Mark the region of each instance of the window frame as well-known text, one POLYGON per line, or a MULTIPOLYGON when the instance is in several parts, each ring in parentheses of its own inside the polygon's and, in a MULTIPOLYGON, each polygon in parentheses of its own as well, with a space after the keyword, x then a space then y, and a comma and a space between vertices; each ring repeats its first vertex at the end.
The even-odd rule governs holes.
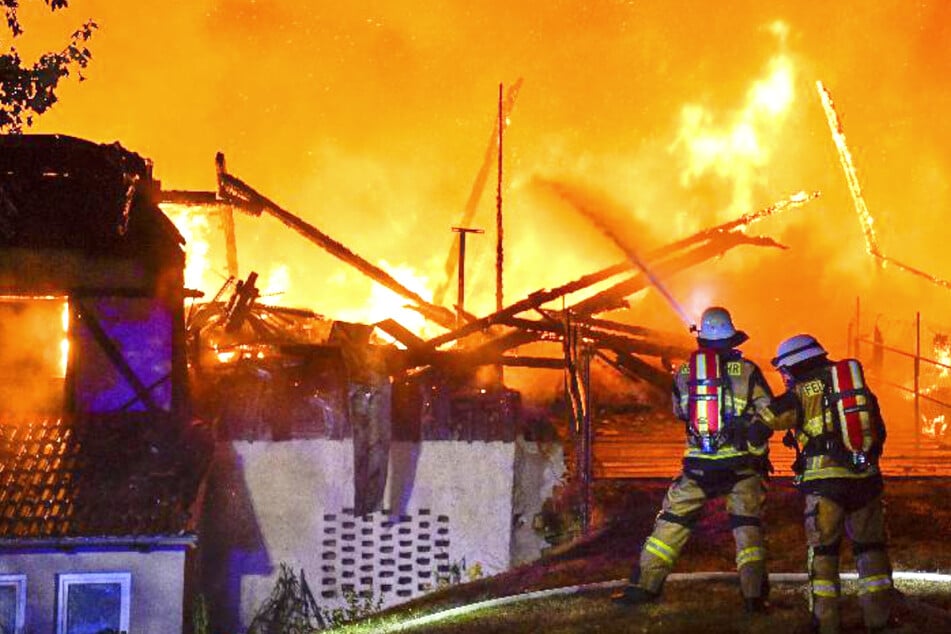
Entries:
POLYGON ((67 630, 69 588, 74 585, 103 584, 113 584, 118 583, 120 587, 120 601, 119 630, 128 633, 131 608, 131 572, 84 572, 82 573, 61 573, 57 575, 57 634, 66 634, 67 630))
POLYGON ((25 574, 0 574, 0 586, 10 585, 14 586, 16 593, 16 613, 14 626, 16 634, 21 634, 24 630, 25 626, 26 606, 26 587, 27 579, 25 574))

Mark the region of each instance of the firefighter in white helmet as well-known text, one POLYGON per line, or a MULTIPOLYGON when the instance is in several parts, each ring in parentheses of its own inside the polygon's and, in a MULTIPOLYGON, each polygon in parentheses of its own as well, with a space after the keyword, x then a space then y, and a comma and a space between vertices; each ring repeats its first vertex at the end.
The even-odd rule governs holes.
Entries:
POLYGON ((697 338, 698 348, 676 373, 673 386, 673 410, 676 417, 685 423, 687 434, 682 473, 670 486, 650 536, 646 540, 628 585, 613 597, 616 603, 631 606, 651 602, 659 597, 664 583, 708 500, 724 496, 736 545, 736 563, 746 610, 753 612, 765 611, 768 590, 762 520, 769 465, 767 453, 768 434, 755 445, 748 442, 748 429, 755 411, 765 408, 771 400, 772 393, 759 368, 735 349, 749 337, 735 328, 729 312, 721 307, 712 307, 703 312, 697 338))
POLYGON ((883 481, 878 464, 885 438, 885 430, 876 399, 865 384, 861 364, 856 360, 830 361, 826 350, 812 335, 800 334, 782 341, 772 363, 783 375, 788 390, 760 413, 750 432, 753 437, 777 430, 788 430, 784 443, 797 449, 795 484, 805 496, 804 524, 808 548, 808 569, 813 630, 823 634, 839 632, 839 550, 844 534, 850 537, 859 577, 859 598, 866 626, 870 632, 883 631, 889 616, 892 587, 891 567, 887 553, 882 499, 883 481))

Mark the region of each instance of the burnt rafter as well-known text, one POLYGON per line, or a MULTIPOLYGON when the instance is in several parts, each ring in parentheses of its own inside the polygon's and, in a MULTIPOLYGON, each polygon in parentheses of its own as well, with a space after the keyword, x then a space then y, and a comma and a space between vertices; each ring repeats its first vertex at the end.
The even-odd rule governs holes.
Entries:
MULTIPOLYGON (((565 327, 558 317, 540 308, 557 291, 540 291, 502 310, 475 321, 445 335, 431 339, 401 354, 400 367, 411 367, 437 363, 449 359, 472 366, 499 363, 508 352, 520 346, 539 340, 563 340, 565 327), (438 355, 437 345, 485 330, 490 326, 500 326, 504 330, 490 338, 451 357, 438 355), (517 314, 533 308, 543 315, 541 319, 519 318, 517 314)), ((638 358, 644 356, 666 359, 686 358, 693 346, 685 333, 683 338, 637 326, 630 326, 592 317, 596 313, 624 305, 624 298, 647 287, 650 282, 643 273, 628 278, 593 296, 568 307, 573 320, 592 341, 594 348, 613 352, 616 358, 612 360, 601 353, 601 358, 623 374, 639 378, 654 386, 667 385, 669 378, 666 372, 638 358)), ((652 264, 655 275, 667 276, 722 254, 741 244, 782 247, 771 239, 751 237, 735 230, 722 233, 707 233, 698 243, 685 242, 693 247, 685 251, 664 251, 670 255, 652 264)), ((590 279, 602 276, 600 272, 585 278, 590 279)), ((620 266, 604 270, 620 271, 620 266)), ((577 282, 566 286, 577 288, 577 282)))
MULTIPOLYGON (((501 116, 497 117, 479 170, 465 206, 464 212, 456 226, 467 227, 472 224, 478 208, 478 204, 484 190, 489 172, 496 158, 496 153, 499 148, 500 134, 499 126, 507 127, 509 118, 514 108, 523 81, 520 77, 514 84, 508 88, 505 99, 501 104, 501 116)), ((459 242, 453 240, 445 261, 443 281, 434 293, 435 303, 442 303, 450 286, 452 278, 458 264, 459 242)))
MULTIPOLYGON (((649 252, 645 257, 651 266, 657 266, 657 274, 670 274, 721 254, 734 247, 743 244, 786 248, 768 237, 750 237, 737 229, 751 223, 751 217, 763 214, 764 209, 723 224, 703 230, 686 238, 668 244, 649 252), (684 252, 690 246, 693 250, 684 252)), ((501 310, 472 321, 449 332, 427 340, 426 345, 434 348, 486 329, 520 313, 532 310, 552 301, 587 288, 633 269, 635 265, 626 261, 602 269, 555 288, 539 290, 501 310)), ((636 275, 621 282, 577 305, 573 309, 578 315, 589 315, 615 308, 624 307, 623 298, 643 288, 644 275, 636 275)))
POLYGON ((413 308, 434 322, 447 328, 453 327, 456 322, 456 316, 444 307, 433 304, 402 284, 385 271, 352 251, 344 245, 294 214, 284 209, 257 191, 240 179, 228 173, 225 168, 223 155, 219 153, 216 159, 218 169, 219 199, 237 208, 255 215, 267 213, 332 255, 352 266, 373 280, 415 304, 413 308))
MULTIPOLYGON (((492 356, 542 338, 542 334, 556 334, 555 326, 540 321, 523 319, 513 321, 514 317, 520 313, 537 308, 551 300, 608 278, 607 272, 614 274, 630 269, 626 262, 585 277, 556 289, 536 292, 524 299, 502 310, 472 322, 451 332, 428 340, 426 344, 429 349, 434 349, 440 345, 486 329, 494 325, 506 325, 516 330, 509 330, 483 343, 475 349, 486 355, 492 356)), ((741 244, 751 244, 763 246, 782 246, 770 239, 750 237, 738 232, 728 232, 707 237, 699 246, 652 263, 658 275, 670 275, 724 253, 741 244)), ((586 319, 599 312, 624 306, 624 298, 647 287, 649 281, 641 273, 628 278, 593 296, 570 307, 574 319, 586 319)))
MULTIPOLYGON (((729 232, 717 236, 690 250, 661 261, 653 269, 654 274, 663 277, 668 276, 723 254, 737 246, 745 244, 781 248, 786 247, 767 237, 752 237, 739 232, 729 232)), ((623 306, 623 299, 647 287, 650 283, 647 277, 642 273, 628 278, 599 293, 572 306, 574 312, 581 315, 591 315, 623 306)))

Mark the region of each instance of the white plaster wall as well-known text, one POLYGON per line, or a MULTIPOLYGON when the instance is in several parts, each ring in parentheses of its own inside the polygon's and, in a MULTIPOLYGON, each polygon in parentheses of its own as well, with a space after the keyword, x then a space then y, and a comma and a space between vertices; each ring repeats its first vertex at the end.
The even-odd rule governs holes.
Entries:
POLYGON ((515 451, 515 443, 494 442, 433 441, 421 443, 392 443, 386 497, 393 512, 415 515, 419 509, 428 508, 435 514, 447 514, 450 519, 450 561, 455 564, 465 564, 468 569, 477 563, 485 577, 509 569, 510 557, 515 451))
POLYGON ((323 513, 338 512, 353 505, 353 445, 351 440, 294 440, 283 442, 256 442, 234 441, 230 444, 238 456, 249 495, 272 570, 271 574, 245 575, 240 581, 242 628, 247 626, 260 606, 271 594, 281 562, 290 564, 298 573, 302 567, 314 580, 320 563, 320 543, 323 513))
POLYGON ((566 467, 563 447, 558 443, 547 443, 529 442, 520 437, 516 441, 516 461, 513 510, 512 567, 536 560, 541 556, 542 550, 551 546, 534 528, 534 519, 542 510, 545 501, 551 497, 555 486, 563 483, 566 473, 566 467))
POLYGON ((131 572, 130 634, 168 634, 182 632, 183 611, 185 550, 162 550, 149 552, 94 552, 0 553, 0 574, 25 574, 27 578, 26 594, 27 598, 26 631, 38 634, 56 634, 56 608, 57 574, 92 572, 131 572))
MULTIPOLYGON (((232 452, 227 469, 238 473, 220 474, 220 481, 244 491, 210 491, 210 495, 228 500, 247 497, 267 564, 254 572, 240 572, 240 614, 237 625, 245 628, 273 589, 280 563, 286 563, 298 572, 303 569, 320 606, 328 608, 345 605, 339 592, 336 600, 321 598, 321 572, 328 562, 323 558, 327 536, 325 515, 336 515, 333 525, 340 522, 343 510, 353 506, 353 448, 351 440, 337 441, 318 439, 277 442, 233 441, 219 445, 219 453, 232 452)), ((429 509, 433 521, 440 515, 448 515, 448 562, 471 569, 477 563, 485 576, 508 569, 510 562, 515 443, 493 442, 440 442, 392 444, 385 504, 391 516, 376 513, 367 518, 354 518, 360 526, 374 525, 374 540, 384 531, 398 531, 400 524, 391 529, 379 528, 388 519, 408 514, 419 520, 419 509, 429 509)), ((201 540, 228 539, 228 508, 219 504, 215 517, 205 517, 201 540)), ((204 579, 228 574, 236 555, 222 551, 205 564, 204 579)), ((408 599, 381 592, 383 579, 374 579, 375 597, 383 597, 386 606, 408 599)), ((208 485, 214 489, 218 476, 213 476, 208 485)), ((210 601, 216 601, 215 592, 208 592, 210 601)))

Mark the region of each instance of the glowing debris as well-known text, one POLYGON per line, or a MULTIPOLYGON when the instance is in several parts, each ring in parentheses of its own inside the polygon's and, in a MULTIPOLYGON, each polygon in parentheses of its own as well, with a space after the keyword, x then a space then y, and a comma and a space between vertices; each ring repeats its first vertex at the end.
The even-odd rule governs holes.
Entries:
POLYGON ((830 94, 821 81, 817 81, 816 86, 844 172, 865 239, 867 253, 876 256, 881 255, 874 227, 874 220, 867 207, 862 192, 838 114, 830 94))

